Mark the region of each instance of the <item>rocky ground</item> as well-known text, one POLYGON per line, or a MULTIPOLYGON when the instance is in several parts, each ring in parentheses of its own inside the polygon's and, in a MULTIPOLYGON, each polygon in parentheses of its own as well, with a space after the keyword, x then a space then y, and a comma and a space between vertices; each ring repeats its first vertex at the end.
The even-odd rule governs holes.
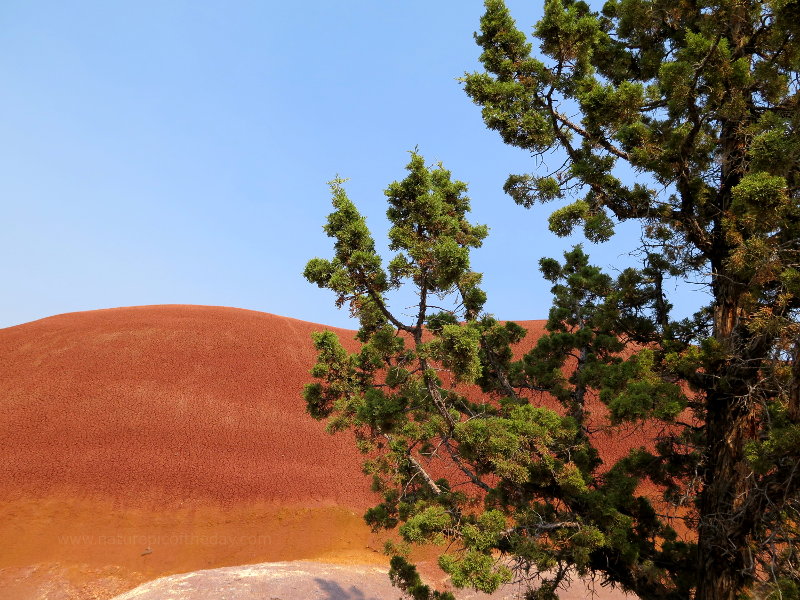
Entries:
MULTIPOLYGON (((315 562, 292 562, 270 563, 209 570, 165 577, 145 584, 119 596, 113 600, 391 600, 402 597, 400 591, 391 586, 386 570, 380 567, 335 565, 315 562)), ((479 592, 463 590, 457 592, 459 600, 519 600, 521 591, 520 585, 509 584, 491 596, 479 592)), ((592 597, 592 589, 579 580, 561 594, 561 600, 576 600, 592 597)), ((599 596, 605 600, 620 600, 627 597, 617 590, 603 590, 599 596)))

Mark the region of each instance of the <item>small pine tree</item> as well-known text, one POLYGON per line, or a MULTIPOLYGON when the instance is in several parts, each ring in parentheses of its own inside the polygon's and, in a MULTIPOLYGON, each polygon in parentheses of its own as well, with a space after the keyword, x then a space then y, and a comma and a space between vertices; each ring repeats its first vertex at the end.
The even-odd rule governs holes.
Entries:
MULTIPOLYGON (((542 273, 553 283, 554 303, 545 334, 522 360, 513 360, 513 347, 526 333, 515 323, 501 323, 481 312, 486 296, 479 287, 480 275, 469 269, 469 250, 480 245, 488 230, 467 222, 466 186, 441 167, 431 168, 414 152, 405 179, 388 187, 391 249, 398 253, 384 269, 367 226, 337 179, 332 184, 334 209, 324 230, 335 239, 335 258, 310 260, 304 274, 310 281, 333 290, 360 320, 361 351, 348 355, 333 332, 314 334, 318 362, 311 373, 320 381, 306 386, 305 397, 310 414, 328 420, 328 431, 353 430, 367 459, 364 465, 385 501, 366 512, 366 520, 374 529, 397 527, 406 543, 451 543, 439 562, 455 584, 489 592, 514 578, 526 577, 542 599, 575 574, 598 572, 629 589, 644 590, 669 555, 669 572, 681 594, 690 587, 690 578, 677 576, 688 563, 690 546, 676 542, 675 531, 658 519, 649 499, 636 494, 638 480, 647 475, 654 457, 641 449, 609 469, 603 466, 590 434, 591 420, 586 407, 589 394, 605 399, 615 425, 651 411, 670 423, 688 404, 679 385, 660 381, 651 371, 654 356, 647 350, 622 359, 626 343, 650 339, 654 325, 640 314, 659 294, 634 270, 624 271, 615 281, 590 264, 580 246, 565 254, 564 264, 549 258, 541 262, 542 273), (418 302, 414 318, 407 322, 391 312, 386 296, 406 280, 416 287, 418 302), (529 394, 547 391, 562 405, 561 411, 534 405, 529 394), (458 383, 478 383, 485 395, 476 400, 460 393, 458 383), (454 310, 432 308, 432 298, 456 297, 454 310)), ((393 560, 392 578, 415 598, 439 597, 420 582, 412 565, 398 556, 393 560)))

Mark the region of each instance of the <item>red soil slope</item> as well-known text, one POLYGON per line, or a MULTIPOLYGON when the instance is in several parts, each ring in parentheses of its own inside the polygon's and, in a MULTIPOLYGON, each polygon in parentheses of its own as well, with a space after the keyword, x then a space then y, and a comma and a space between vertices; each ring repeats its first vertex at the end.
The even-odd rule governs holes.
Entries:
MULTIPOLYGON (((309 335, 324 326, 252 311, 194 306, 161 306, 115 309, 60 315, 0 331, 0 447, 0 598, 46 597, 44 589, 57 579, 55 597, 107 597, 154 576, 202 568, 264 561, 306 558, 381 560, 377 543, 360 520, 364 508, 374 502, 351 439, 325 434, 323 425, 306 416, 300 394, 315 356, 309 335)), ((352 340, 352 332, 340 330, 343 340, 352 340)))
MULTIPOLYGON (((371 535, 359 516, 375 500, 359 467, 361 459, 347 435, 328 436, 323 426, 306 415, 300 394, 315 356, 309 335, 323 326, 264 313, 228 308, 187 306, 160 306, 113 309, 61 315, 0 331, 0 536, 0 598, 105 598, 160 575, 223 566, 281 560, 309 559, 383 563, 379 539, 371 535)), ((606 457, 612 457, 639 441, 635 439, 607 441, 606 457)), ((529 347, 542 331, 543 322, 527 322, 529 347)), ((353 332, 334 329, 352 349, 353 332)))
MULTIPOLYGON (((309 334, 323 326, 253 311, 186 306, 163 306, 106 310, 62 315, 0 331, 2 415, 0 437, 6 457, 0 466, 0 496, 49 494, 55 491, 78 495, 97 494, 137 504, 145 500, 166 508, 188 498, 219 502, 338 503, 359 508, 370 503, 353 446, 344 436, 325 436, 320 424, 305 415, 300 393, 314 358, 309 334)), ((343 338, 352 339, 352 333, 340 331, 343 338)))

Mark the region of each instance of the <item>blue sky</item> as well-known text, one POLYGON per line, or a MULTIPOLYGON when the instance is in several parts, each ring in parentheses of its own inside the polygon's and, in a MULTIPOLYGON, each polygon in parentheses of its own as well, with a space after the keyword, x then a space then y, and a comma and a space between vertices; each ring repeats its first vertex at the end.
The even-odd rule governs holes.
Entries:
MULTIPOLYGON (((442 161, 456 178, 469 182, 474 221, 490 225, 490 237, 473 258, 474 269, 484 272, 489 311, 504 319, 546 318, 551 296, 536 267, 540 256, 557 256, 573 242, 558 239, 546 230, 547 207, 524 211, 501 192, 507 173, 532 171, 536 164, 528 154, 504 146, 497 135, 484 129, 479 110, 464 94, 456 78, 479 67, 473 38, 483 7, 479 0, 381 2, 370 0, 288 2, 248 1, 32 2, 5 0, 0 11, 0 65, 4 89, 0 97, 0 204, 3 215, 0 225, 0 274, 7 290, 0 298, 0 328, 60 313, 120 306, 181 303, 231 306, 259 310, 332 325, 353 326, 345 311, 336 311, 331 294, 307 283, 300 274, 309 257, 330 255, 330 242, 320 228, 329 210, 328 181, 338 174, 350 178, 346 188, 381 241, 386 227, 383 188, 403 176, 409 150, 417 146, 429 162, 442 161)), ((635 246, 637 235, 630 229, 608 245, 587 247, 596 263, 616 267, 630 260, 624 254, 635 246)), ((511 0, 507 2, 523 29, 529 32, 540 10, 533 1, 511 0)))

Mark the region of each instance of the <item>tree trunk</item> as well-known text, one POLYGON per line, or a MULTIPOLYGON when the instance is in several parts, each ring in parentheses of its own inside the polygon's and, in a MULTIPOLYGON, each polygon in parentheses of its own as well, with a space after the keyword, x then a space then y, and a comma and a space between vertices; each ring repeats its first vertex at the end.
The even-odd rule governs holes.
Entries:
POLYGON ((699 504, 700 514, 698 548, 698 586, 695 600, 735 600, 752 584, 753 566, 749 553, 753 524, 753 517, 749 503, 752 498, 752 480, 749 466, 744 455, 745 443, 753 437, 755 416, 753 402, 748 393, 750 384, 759 371, 745 357, 740 355, 745 335, 740 327, 737 302, 731 300, 735 295, 729 283, 718 283, 714 292, 719 300, 715 314, 715 336, 729 355, 707 374, 716 382, 706 395, 706 415, 707 437, 702 491, 699 504))
POLYGON ((698 588, 695 600, 737 600, 741 591, 748 584, 747 543, 747 528, 742 526, 742 500, 748 497, 748 480, 743 477, 744 458, 742 452, 747 430, 747 414, 735 405, 742 400, 728 395, 709 398, 707 456, 707 464, 700 504, 700 516, 698 550, 698 588))

